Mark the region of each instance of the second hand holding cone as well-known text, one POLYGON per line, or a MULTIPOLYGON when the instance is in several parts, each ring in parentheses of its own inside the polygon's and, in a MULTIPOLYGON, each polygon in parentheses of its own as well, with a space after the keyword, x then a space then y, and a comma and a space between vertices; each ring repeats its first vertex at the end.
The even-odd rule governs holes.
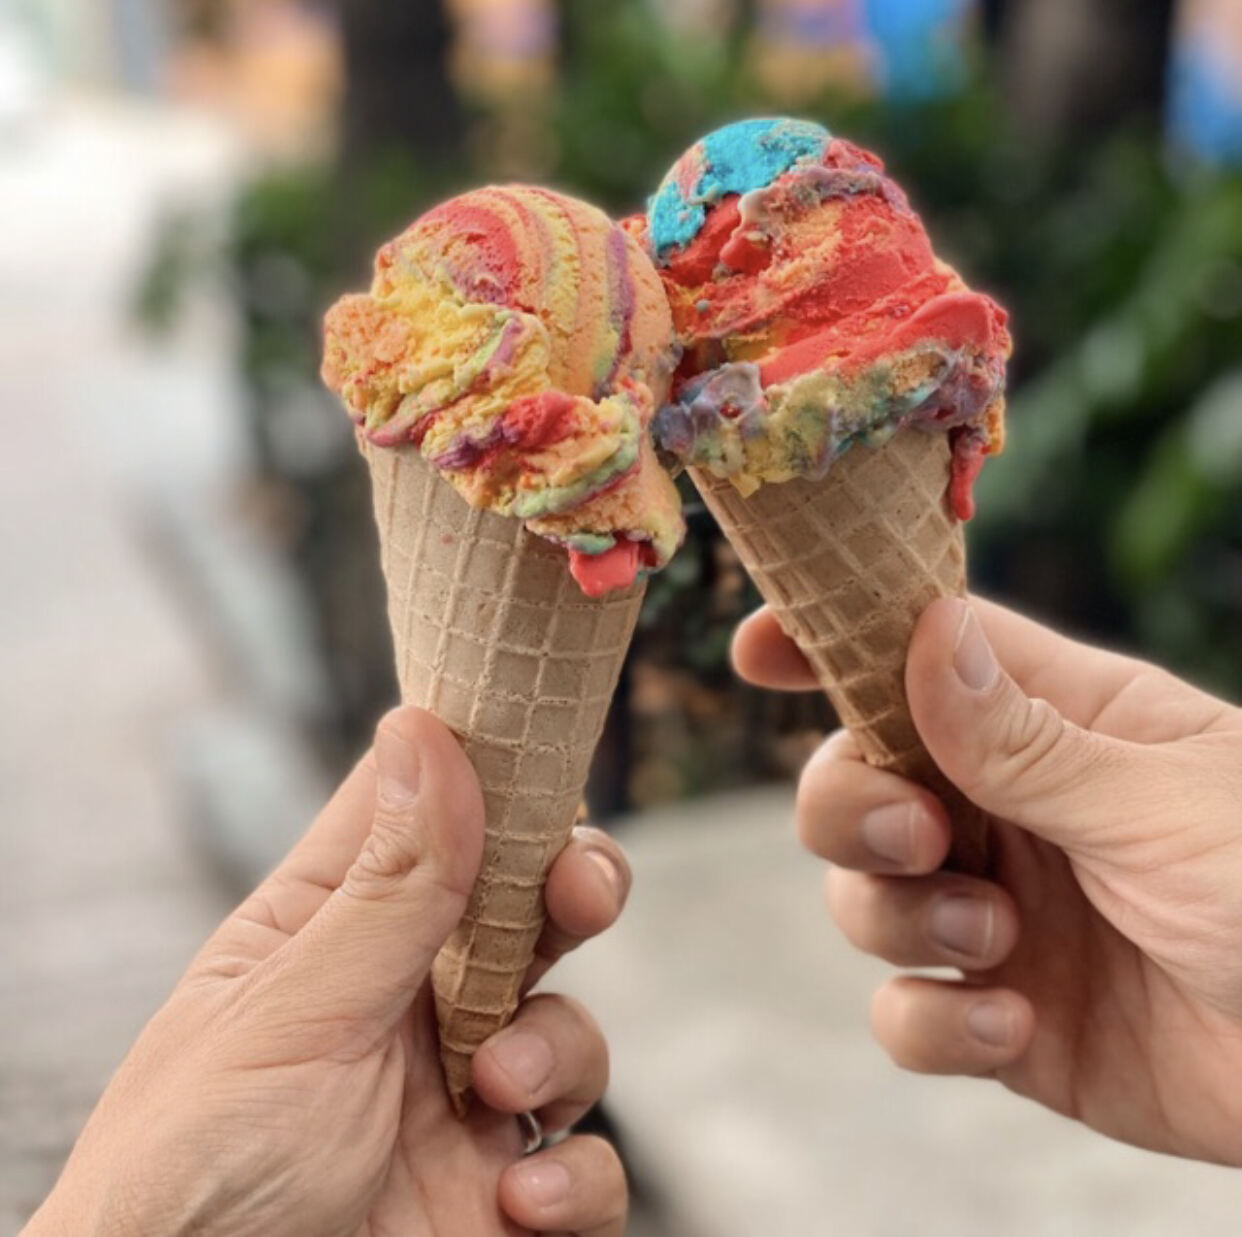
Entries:
POLYGON ((960 523, 973 515, 972 483, 985 457, 1002 447, 1005 363, 1012 348, 1004 311, 935 257, 920 220, 876 157, 806 121, 749 120, 718 130, 690 149, 668 174, 644 219, 628 221, 661 269, 685 353, 672 402, 656 417, 655 437, 666 453, 684 465, 787 634, 798 644, 867 760, 925 784, 945 800, 954 824, 952 865, 980 873, 987 864, 986 819, 939 772, 916 732, 906 699, 903 664, 916 620, 935 597, 965 594, 967 567, 960 523))
POLYGON ((544 923, 543 888, 549 868, 572 830, 594 751, 641 606, 644 574, 665 564, 683 536, 679 501, 648 440, 649 418, 668 390, 674 346, 670 315, 658 276, 633 239, 590 206, 545 190, 516 186, 475 191, 432 210, 378 254, 371 294, 344 298, 327 317, 324 376, 359 422, 360 447, 369 462, 402 698, 435 713, 460 735, 483 788, 486 816, 485 857, 464 918, 432 969, 448 1095, 460 1114, 468 1105, 472 1053, 512 1017, 544 923))

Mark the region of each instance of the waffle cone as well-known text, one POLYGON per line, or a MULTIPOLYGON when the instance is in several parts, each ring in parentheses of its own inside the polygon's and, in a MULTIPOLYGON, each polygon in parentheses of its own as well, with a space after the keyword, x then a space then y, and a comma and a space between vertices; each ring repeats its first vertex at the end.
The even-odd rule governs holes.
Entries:
POLYGON ((473 509, 411 448, 378 448, 362 445, 369 464, 402 700, 432 712, 458 734, 481 782, 487 831, 482 865, 463 919, 433 964, 433 979, 443 1065, 450 1095, 459 1115, 468 1107, 470 1062, 476 1048, 511 1019, 544 922, 543 888, 550 866, 569 839, 596 747, 644 596, 641 584, 594 601, 585 597, 570 576, 566 553, 527 531, 521 521, 473 509))
POLYGON ((825 478, 765 485, 746 498, 730 482, 693 468, 691 477, 781 626, 805 654, 843 724, 853 733, 868 763, 911 779, 935 791, 947 805, 953 824, 952 865, 962 871, 983 872, 987 861, 986 818, 940 772, 920 739, 911 716, 905 690, 905 659, 917 619, 934 598, 965 595, 966 563, 961 527, 945 503, 951 463, 948 435, 906 429, 878 448, 854 447, 838 459, 825 478))

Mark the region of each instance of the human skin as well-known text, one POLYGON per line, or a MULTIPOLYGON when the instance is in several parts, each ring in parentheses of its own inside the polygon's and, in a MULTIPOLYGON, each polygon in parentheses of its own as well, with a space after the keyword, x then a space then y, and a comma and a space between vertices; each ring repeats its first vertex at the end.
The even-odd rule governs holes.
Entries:
MULTIPOLYGON (((874 1035, 898 1065, 916 1072, 986 1076, 1104 1134, 1141 1147, 1229 1165, 1242 1165, 1242 869, 1242 711, 1140 661, 1078 644, 1003 608, 981 601, 940 600, 923 615, 908 652, 907 687, 915 723, 941 770, 994 819, 994 881, 936 871, 950 847, 946 811, 927 790, 865 764, 847 733, 831 737, 804 770, 797 799, 797 828, 806 846, 832 863, 826 886, 831 913, 851 943, 900 967, 958 967, 961 981, 900 975, 879 989, 870 1011, 874 1035)), ((814 676, 769 613, 760 610, 737 632, 733 658, 743 678, 778 689, 811 690, 814 676)))
MULTIPOLYGON (((565 1130, 602 1095, 608 1072, 606 1045, 587 1011, 562 996, 527 997, 512 1024, 483 1045, 474 1062, 475 1105, 465 1123, 454 1117, 441 1076, 428 972, 433 958, 463 912, 483 850, 483 806, 474 771, 450 732, 429 714, 406 707, 381 722, 374 745, 279 868, 221 925, 130 1051, 95 1110, 51 1195, 25 1230, 26 1235, 202 1234, 208 1237, 354 1235, 358 1237, 513 1237, 532 1232, 576 1232, 592 1237, 618 1237, 624 1226, 627 1187, 615 1151, 600 1139, 576 1136, 524 1159, 517 1114, 534 1110, 548 1133, 565 1130)), ((526 982, 529 989, 563 953, 614 922, 629 890, 629 869, 617 845, 597 830, 580 828, 551 871, 546 891, 550 920, 526 982)))

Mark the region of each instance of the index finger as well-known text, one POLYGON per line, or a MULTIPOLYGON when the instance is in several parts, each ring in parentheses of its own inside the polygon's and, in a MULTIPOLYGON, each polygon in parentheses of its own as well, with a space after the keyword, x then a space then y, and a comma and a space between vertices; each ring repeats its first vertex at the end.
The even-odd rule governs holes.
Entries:
POLYGON ((820 685, 813 670, 795 643, 781 628, 773 612, 765 606, 743 620, 733 638, 731 652, 734 668, 741 678, 757 686, 780 691, 808 691, 818 689, 820 685))
POLYGON ((545 889, 547 920, 522 987, 523 994, 534 987, 560 958, 614 924, 623 909, 632 881, 631 869, 619 844, 599 828, 579 825, 549 873, 545 889))
MULTIPOLYGON (((1141 666, 1129 657, 1081 643, 1001 605, 972 595, 970 601, 1002 665, 1027 694, 1055 698, 1061 711, 1078 724, 1087 724, 1103 705, 1133 678, 1141 666)), ((742 678, 756 686, 783 691, 809 691, 820 687, 814 673, 792 639, 783 632, 773 612, 765 606, 740 623, 731 647, 735 669, 742 678)))

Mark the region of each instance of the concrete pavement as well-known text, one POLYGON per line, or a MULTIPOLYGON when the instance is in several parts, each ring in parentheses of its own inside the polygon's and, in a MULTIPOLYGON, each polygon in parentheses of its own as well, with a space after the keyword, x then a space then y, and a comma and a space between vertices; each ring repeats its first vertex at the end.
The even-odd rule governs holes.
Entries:
POLYGON ((897 1071, 868 1037, 867 1000, 888 969, 850 950, 825 917, 821 865, 799 849, 791 833, 792 796, 788 790, 761 790, 649 812, 621 832, 636 874, 632 899, 617 929, 564 962, 554 986, 578 995, 597 1014, 613 1047, 613 1079, 608 1101, 638 1160, 671 1206, 670 1232, 680 1237, 987 1237, 1226 1237, 1242 1223, 1242 1173, 1144 1153, 1100 1138, 984 1080, 916 1077, 897 1071))
POLYGON ((181 803, 163 757, 170 725, 216 700, 220 684, 203 644, 145 549, 143 478, 155 470, 180 487, 205 493, 237 468, 242 446, 227 416, 229 375, 222 320, 206 322, 169 352, 154 351, 129 325, 124 309, 164 199, 219 193, 227 183, 234 152, 218 132, 197 122, 115 107, 64 106, 0 158, 0 299, 6 315, 0 338, 0 413, 4 426, 0 476, 0 887, 0 1232, 14 1232, 48 1188, 111 1070, 225 908, 181 824, 181 803))

